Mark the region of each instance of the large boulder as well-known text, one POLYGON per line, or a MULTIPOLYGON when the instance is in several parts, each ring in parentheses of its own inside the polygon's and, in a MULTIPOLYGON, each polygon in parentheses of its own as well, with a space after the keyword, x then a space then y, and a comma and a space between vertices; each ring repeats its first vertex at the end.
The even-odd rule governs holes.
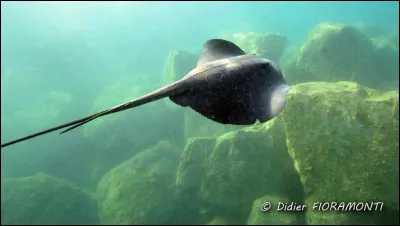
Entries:
POLYGON ((188 203, 195 203, 198 209, 205 209, 212 215, 228 219, 240 224, 245 223, 250 212, 254 200, 266 194, 281 194, 293 200, 301 200, 303 194, 300 182, 286 148, 286 138, 281 117, 269 123, 261 124, 225 134, 216 138, 211 137, 193 138, 188 141, 181 158, 181 162, 177 174, 177 185, 179 197, 186 199, 188 203))
MULTIPOLYGON (((374 61, 373 52, 373 46, 368 37, 352 26, 345 26, 340 24, 322 23, 317 26, 310 34, 307 42, 303 45, 297 62, 299 66, 311 73, 315 76, 315 80, 326 81, 353 81, 365 83, 369 79, 377 78, 375 64, 371 63, 374 61)), ((367 83, 373 85, 374 81, 370 81, 373 83, 367 83)))
POLYGON ((176 206, 175 197, 175 176, 180 154, 180 151, 167 142, 162 141, 155 146, 140 153, 109 171, 101 180, 98 186, 97 194, 100 210, 100 218, 102 224, 127 224, 131 225, 142 224, 166 224, 172 220, 176 206))
POLYGON ((1 224, 14 224, 47 225, 51 224, 58 225, 83 225, 88 224, 95 225, 99 223, 97 216, 97 204, 91 193, 86 192, 67 181, 62 179, 58 179, 44 174, 38 174, 28 177, 13 179, 8 179, 1 182, 1 224))
POLYGON ((352 81, 371 88, 376 88, 383 82, 398 82, 398 48, 394 47, 392 42, 385 39, 379 38, 372 40, 365 34, 353 26, 330 23, 321 23, 311 32, 306 43, 302 46, 297 59, 284 68, 284 74, 290 83, 296 83, 314 81, 336 82, 341 81, 352 81))
MULTIPOLYGON (((292 87, 289 93, 285 110, 282 116, 287 138, 287 147, 290 155, 294 161, 304 187, 306 202, 311 208, 314 202, 385 202, 386 215, 377 211, 373 218, 375 222, 381 222, 384 218, 396 220, 392 216, 398 215, 399 205, 398 201, 399 179, 398 130, 399 106, 398 91, 382 93, 351 82, 342 82, 334 83, 317 82, 300 84, 292 87)), ((359 218, 355 218, 351 213, 344 213, 327 215, 321 212, 312 211, 310 207, 308 213, 313 224, 331 223, 338 224, 359 222, 359 218)), ((363 216, 368 214, 357 213, 363 216)))

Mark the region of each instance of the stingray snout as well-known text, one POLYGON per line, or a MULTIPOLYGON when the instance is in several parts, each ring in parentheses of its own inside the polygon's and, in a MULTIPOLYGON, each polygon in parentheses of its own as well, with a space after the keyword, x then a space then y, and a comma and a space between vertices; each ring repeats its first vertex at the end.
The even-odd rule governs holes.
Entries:
POLYGON ((287 95, 289 91, 290 87, 288 84, 284 83, 285 84, 281 84, 274 88, 271 94, 270 110, 270 114, 273 118, 274 117, 280 114, 284 109, 285 108, 287 95))

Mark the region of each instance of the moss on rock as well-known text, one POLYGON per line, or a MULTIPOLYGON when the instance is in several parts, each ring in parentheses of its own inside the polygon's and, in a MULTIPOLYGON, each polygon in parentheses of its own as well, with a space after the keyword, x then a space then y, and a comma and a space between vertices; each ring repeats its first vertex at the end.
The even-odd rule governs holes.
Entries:
POLYGON ((172 145, 163 141, 157 145, 140 153, 109 171, 101 180, 98 186, 97 194, 99 202, 101 224, 164 224, 169 221, 174 212, 175 206, 174 198, 175 194, 175 185, 174 181, 180 152, 172 145))
POLYGON ((287 134, 288 151, 294 160, 307 196, 323 202, 384 201, 386 208, 398 211, 398 159, 398 92, 391 92, 381 93, 351 82, 342 82, 334 83, 316 82, 300 84, 293 86, 289 93, 286 108, 283 115, 283 120, 287 134))
MULTIPOLYGON (((290 83, 309 82, 321 81, 328 82, 350 81, 355 82, 367 87, 377 89, 381 83, 398 81, 398 70, 399 66, 398 53, 398 45, 387 36, 382 36, 378 38, 372 39, 354 26, 346 25, 335 23, 321 23, 316 26, 314 30, 310 33, 307 41, 301 48, 296 61, 290 63, 283 69, 284 75, 290 83)), ((393 85, 391 88, 396 89, 393 85)))
POLYGON ((263 125, 259 124, 255 126, 226 134, 217 138, 193 138, 187 144, 183 153, 177 176, 177 184, 180 195, 190 200, 197 200, 199 205, 218 216, 235 216, 247 218, 254 200, 264 194, 284 194, 291 193, 293 199, 302 195, 300 182, 296 183, 296 174, 291 160, 286 150, 286 143, 281 118, 263 125), (289 192, 288 188, 295 189, 289 192))
POLYGON ((373 46, 368 37, 352 26, 347 26, 339 24, 323 23, 317 26, 310 34, 308 40, 302 47, 297 63, 298 66, 303 68, 315 76, 315 81, 324 81, 333 82, 345 80, 346 81, 356 81, 365 84, 374 85, 373 81, 367 83, 367 79, 372 79, 377 78, 375 64, 371 63, 374 61, 373 54, 373 46))
POLYGON ((57 225, 90 224, 98 224, 97 209, 97 205, 95 200, 91 194, 77 187, 65 180, 56 178, 43 174, 38 174, 28 177, 6 180, 1 182, 1 224, 13 224, 46 225, 53 224, 57 225))

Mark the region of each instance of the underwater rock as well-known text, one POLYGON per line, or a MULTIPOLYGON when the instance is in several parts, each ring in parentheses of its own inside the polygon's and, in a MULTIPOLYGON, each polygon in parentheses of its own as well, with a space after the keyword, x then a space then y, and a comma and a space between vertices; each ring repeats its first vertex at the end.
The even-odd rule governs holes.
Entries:
POLYGON ((280 62, 280 59, 287 45, 287 38, 283 34, 277 33, 268 33, 262 34, 264 33, 248 32, 244 32, 242 33, 237 33, 232 35, 232 37, 227 37, 227 39, 233 42, 241 48, 248 54, 255 54, 261 57, 263 57, 278 63, 280 62))
MULTIPOLYGON (((113 115, 102 118, 98 118, 89 125, 83 127, 85 139, 87 138, 92 147, 93 156, 91 162, 93 162, 93 183, 99 181, 102 176, 110 169, 140 152, 152 146, 161 140, 167 140, 179 148, 184 147, 184 120, 182 112, 177 109, 168 108, 163 101, 156 101, 142 106, 113 115)), ((116 83, 105 88, 101 93, 93 105, 92 112, 98 112, 110 107, 139 97, 160 85, 153 82, 154 78, 135 76, 137 77, 128 76, 116 83)))
POLYGON ((278 203, 290 203, 289 198, 282 196, 273 196, 267 195, 257 199, 253 203, 252 210, 247 222, 247 225, 293 225, 297 223, 296 212, 293 212, 281 210, 283 206, 278 203), (267 211, 263 211, 260 209, 264 208, 266 202, 271 203, 271 208, 267 211))
POLYGON ((100 181, 97 192, 100 210, 100 218, 102 224, 127 224, 131 225, 140 224, 165 224, 170 221, 175 209, 174 194, 175 185, 174 181, 180 154, 179 150, 169 143, 162 141, 155 146, 140 153, 109 171, 100 181))
MULTIPOLYGON (((306 43, 302 46, 298 55, 297 59, 290 62, 283 68, 284 76, 290 84, 295 84, 303 82, 312 82, 319 81, 330 82, 349 81, 356 82, 361 85, 376 89, 381 83, 398 81, 398 73, 399 67, 398 50, 389 37, 371 39, 355 27, 346 25, 330 23, 321 23, 311 32, 306 43)), ((391 87, 392 90, 396 87, 391 87)))
POLYGON ((255 199, 265 194, 278 194, 289 195, 291 199, 297 199, 303 195, 300 182, 286 148, 286 140, 282 122, 279 117, 272 121, 243 129, 235 132, 231 132, 217 138, 207 137, 190 139, 185 147, 178 170, 176 183, 179 196, 189 204, 195 202, 198 208, 203 207, 216 216, 236 216, 237 222, 246 221, 251 209, 252 204, 255 199))
POLYGON ((96 150, 92 150, 80 133, 72 133, 67 136, 61 136, 56 133, 49 136, 37 139, 37 143, 33 142, 22 143, 11 148, 16 149, 1 153, 1 178, 6 179, 18 177, 27 177, 32 176, 38 173, 43 173, 49 176, 65 179, 82 188, 93 191, 98 181, 92 180, 94 169, 93 162, 96 150))
MULTIPOLYGON (((287 99, 287 105, 282 116, 287 138, 287 145, 289 153, 294 161, 304 187, 306 199, 321 202, 384 202, 386 211, 392 217, 388 217, 381 212, 376 212, 374 220, 380 222, 383 218, 394 219, 392 213, 398 213, 399 207, 398 199, 399 183, 398 126, 399 113, 398 109, 399 101, 398 92, 394 91, 383 93, 349 82, 328 83, 324 82, 312 82, 292 86, 287 99)), ((327 217, 333 217, 327 222, 351 222, 352 218, 345 213, 327 217)), ((312 224, 323 224, 326 219, 311 217, 313 220, 312 224)), ((369 214, 357 213, 361 216, 365 216, 369 214)), ((315 210, 308 213, 314 214, 315 210)))
POLYGON ((14 224, 47 225, 51 224, 60 225, 69 225, 90 224, 95 225, 99 223, 97 216, 97 204, 91 194, 77 187, 65 180, 56 178, 43 174, 37 174, 33 176, 21 178, 5 180, 1 182, 1 224, 14 224))
MULTIPOLYGON (((306 210, 307 216, 307 224, 310 225, 398 225, 399 221, 399 215, 398 211, 387 209, 386 210, 383 203, 382 210, 380 212, 381 204, 377 203, 372 206, 371 207, 371 203, 368 203, 372 209, 372 211, 365 211, 367 212, 359 211, 334 211, 333 205, 327 202, 322 202, 314 197, 311 197, 305 201, 308 207, 306 210), (333 210, 326 210, 326 208, 332 208, 333 210), (314 204, 315 208, 313 209, 314 204)), ((360 209, 366 206, 365 202, 347 202, 342 204, 342 208, 350 208, 359 206, 360 209)), ((341 203, 342 202, 337 202, 336 209, 341 203)))
MULTIPOLYGON (((351 225, 353 224, 357 225, 357 223, 355 222, 351 222, 351 218, 349 217, 352 213, 337 212, 331 211, 316 211, 311 209, 313 208, 309 208, 305 211, 307 211, 307 225, 346 225, 350 224, 351 225)), ((311 201, 313 202, 307 202, 308 206, 312 207, 315 202, 316 201, 311 201)), ((371 226, 372 221, 366 224, 371 226)))
POLYGON ((330 23, 321 23, 311 32, 306 43, 302 47, 297 60, 297 65, 314 76, 313 81, 325 81, 329 82, 346 81, 353 81, 373 88, 382 79, 375 73, 378 73, 374 56, 373 45, 368 37, 354 27, 330 23))

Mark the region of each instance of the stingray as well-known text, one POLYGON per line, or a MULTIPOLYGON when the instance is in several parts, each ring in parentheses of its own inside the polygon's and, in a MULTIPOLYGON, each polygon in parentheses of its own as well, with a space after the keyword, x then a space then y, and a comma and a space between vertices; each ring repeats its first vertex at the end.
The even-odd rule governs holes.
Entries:
POLYGON ((264 123, 279 115, 284 109, 289 86, 285 81, 279 68, 274 61, 259 57, 255 54, 246 54, 243 50, 233 43, 222 39, 209 39, 203 46, 196 67, 179 80, 140 97, 92 115, 15 140, 2 144, 1 148, 60 129, 67 128, 61 134, 83 125, 97 118, 143 105, 167 97, 174 103, 183 107, 188 107, 216 123, 236 125, 252 125, 257 121, 264 123))

